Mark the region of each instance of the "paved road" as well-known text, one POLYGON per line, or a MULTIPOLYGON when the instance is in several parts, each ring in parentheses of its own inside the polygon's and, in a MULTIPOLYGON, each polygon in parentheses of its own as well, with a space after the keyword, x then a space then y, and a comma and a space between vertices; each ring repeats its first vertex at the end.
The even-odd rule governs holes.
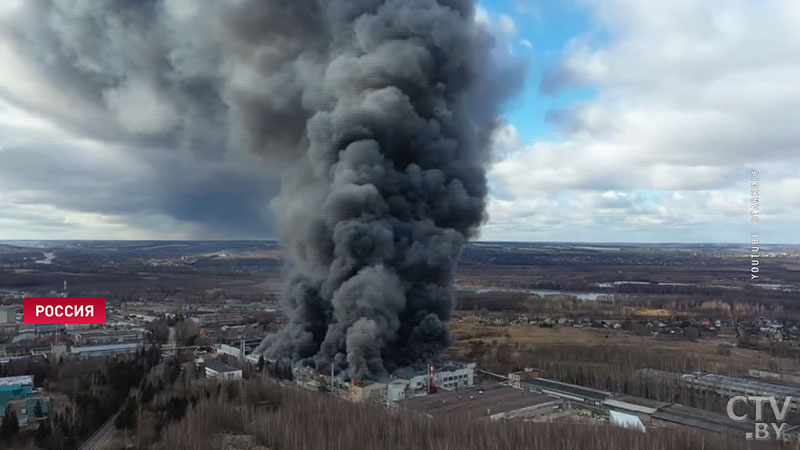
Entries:
POLYGON ((119 410, 105 423, 86 441, 79 447, 79 450, 100 450, 109 438, 113 436, 115 430, 114 425, 115 420, 119 414, 119 410))

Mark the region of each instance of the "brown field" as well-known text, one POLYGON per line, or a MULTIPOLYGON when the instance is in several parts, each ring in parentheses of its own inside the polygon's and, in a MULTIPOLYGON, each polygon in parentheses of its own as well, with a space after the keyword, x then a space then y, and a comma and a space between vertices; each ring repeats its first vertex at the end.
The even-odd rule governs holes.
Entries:
MULTIPOLYGON (((696 341, 674 340, 649 336, 638 336, 622 330, 565 326, 557 326, 553 328, 545 328, 529 325, 512 325, 498 326, 482 324, 476 321, 464 320, 460 322, 454 321, 449 325, 454 341, 451 352, 456 355, 463 355, 468 352, 473 341, 481 341, 492 348, 505 344, 520 352, 535 351, 546 348, 550 351, 580 347, 592 348, 597 347, 612 348, 624 353, 633 354, 645 352, 651 355, 662 355, 667 358, 702 361, 702 365, 694 369, 722 373, 736 374, 751 367, 770 367, 788 371, 800 369, 800 363, 797 359, 772 357, 761 351, 732 347, 730 355, 721 355, 718 351, 718 344, 735 345, 735 337, 702 338, 696 341)), ((732 333, 720 333, 729 337, 732 333)))

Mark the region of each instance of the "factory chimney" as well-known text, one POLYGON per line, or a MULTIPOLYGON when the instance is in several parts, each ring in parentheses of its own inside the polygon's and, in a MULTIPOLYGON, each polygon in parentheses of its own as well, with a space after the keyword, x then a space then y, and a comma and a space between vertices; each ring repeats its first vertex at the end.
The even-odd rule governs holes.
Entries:
POLYGON ((429 377, 428 388, 428 394, 432 394, 436 392, 435 381, 435 369, 434 365, 432 361, 429 361, 428 367, 429 373, 428 372, 429 377))

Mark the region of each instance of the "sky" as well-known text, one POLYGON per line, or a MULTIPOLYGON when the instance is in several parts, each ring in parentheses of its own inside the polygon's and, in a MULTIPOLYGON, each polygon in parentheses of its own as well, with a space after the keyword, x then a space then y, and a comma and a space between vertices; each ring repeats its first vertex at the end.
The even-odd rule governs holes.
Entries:
MULTIPOLYGON (((800 243, 800 82, 800 11, 795 0, 677 0, 666 2, 644 0, 481 0, 476 17, 496 35, 496 57, 523 63, 528 68, 524 88, 503 106, 501 124, 494 134, 488 171, 490 188, 488 219, 481 232, 481 240, 616 242, 749 242, 750 233, 757 230, 765 243, 800 243), (759 170, 760 223, 751 223, 751 169, 759 170)), ((278 226, 268 204, 279 188, 272 174, 264 172, 251 156, 240 152, 186 151, 181 147, 165 153, 156 139, 113 140, 108 130, 118 127, 147 135, 182 119, 179 111, 159 100, 158 93, 145 86, 128 86, 89 100, 69 90, 86 87, 78 76, 55 78, 52 62, 34 60, 12 32, 0 33, 0 239, 218 239, 273 238, 278 226)), ((68 21, 27 17, 34 25, 81 37, 68 21)), ((200 132, 178 138, 182 144, 226 145, 200 132)), ((11 1, 0 7, 0 21, 23 23, 11 1)), ((97 62, 85 57, 81 62, 89 67, 97 62)))

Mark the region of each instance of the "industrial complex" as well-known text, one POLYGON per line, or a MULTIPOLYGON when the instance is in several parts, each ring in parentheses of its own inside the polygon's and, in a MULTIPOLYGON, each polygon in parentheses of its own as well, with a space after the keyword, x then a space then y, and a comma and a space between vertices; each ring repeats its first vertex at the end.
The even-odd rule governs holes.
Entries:
POLYGON ((393 402, 434 393, 438 390, 451 391, 472 386, 475 379, 475 363, 459 363, 451 362, 441 366, 437 369, 433 363, 429 363, 426 371, 419 372, 408 378, 394 378, 385 382, 355 379, 346 381, 330 374, 318 373, 311 368, 300 366, 293 368, 293 375, 298 385, 310 390, 328 392, 339 397, 356 402, 372 401, 377 402, 393 402))
POLYGON ((44 417, 49 413, 51 402, 49 396, 34 387, 34 378, 31 374, 30 375, 18 376, 0 378, 0 409, 4 414, 7 410, 16 415, 18 423, 20 427, 25 427, 44 417))

